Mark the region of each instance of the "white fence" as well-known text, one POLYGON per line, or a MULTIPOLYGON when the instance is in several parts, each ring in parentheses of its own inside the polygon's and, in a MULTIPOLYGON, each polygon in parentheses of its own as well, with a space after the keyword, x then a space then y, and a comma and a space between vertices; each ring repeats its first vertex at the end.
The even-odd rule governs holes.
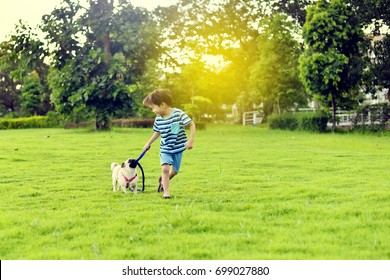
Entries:
POLYGON ((249 125, 256 125, 261 123, 263 118, 262 113, 259 111, 251 111, 249 112, 244 112, 243 115, 243 124, 244 126, 249 125))
MULTIPOLYGON (((344 111, 339 111, 336 115, 337 120, 336 125, 338 127, 352 127, 354 118, 356 118, 356 114, 355 113, 351 113, 344 111)), ((263 119, 263 113, 260 111, 251 111, 249 112, 244 112, 243 115, 243 124, 244 126, 249 125, 257 125, 261 123, 263 119)), ((380 122, 378 121, 370 122, 371 116, 370 118, 370 113, 369 111, 367 118, 367 123, 374 124, 380 124, 380 122)), ((313 109, 314 110, 309 109, 300 109, 299 111, 307 112, 316 111, 313 109)), ((332 126, 332 123, 330 119, 327 124, 328 128, 332 126)), ((356 123, 360 125, 364 123, 358 122, 359 123, 356 123)))
MULTIPOLYGON (((336 126, 339 127, 352 127, 353 124, 352 119, 356 117, 356 114, 352 113, 336 113, 336 126)), ((330 127, 333 125, 331 121, 331 119, 326 126, 330 127)))
MULTIPOLYGON (((356 117, 357 117, 355 113, 339 112, 341 113, 336 113, 336 127, 351 127, 354 125, 362 125, 365 124, 361 121, 356 122, 356 117)), ((376 120, 372 121, 371 114, 371 112, 368 112, 365 122, 366 125, 377 125, 381 124, 381 120, 376 120)), ((333 125, 331 120, 330 119, 327 125, 329 128, 333 125)))

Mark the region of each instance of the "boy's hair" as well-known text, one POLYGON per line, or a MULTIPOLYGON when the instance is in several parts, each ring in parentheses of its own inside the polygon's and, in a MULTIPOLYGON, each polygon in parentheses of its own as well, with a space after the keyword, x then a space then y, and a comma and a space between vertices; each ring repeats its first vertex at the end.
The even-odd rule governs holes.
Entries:
POLYGON ((172 95, 170 90, 168 89, 158 89, 154 91, 144 98, 146 99, 143 100, 143 104, 147 106, 154 105, 160 106, 163 103, 167 104, 168 106, 172 106, 172 95))

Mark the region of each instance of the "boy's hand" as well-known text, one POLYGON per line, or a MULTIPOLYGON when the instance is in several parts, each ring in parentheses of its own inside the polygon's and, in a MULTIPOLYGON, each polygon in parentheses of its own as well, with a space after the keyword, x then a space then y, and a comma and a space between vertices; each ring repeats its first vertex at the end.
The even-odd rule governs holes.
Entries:
POLYGON ((190 134, 188 139, 186 143, 185 144, 185 148, 189 150, 193 148, 193 146, 195 135, 196 127, 194 123, 195 122, 191 122, 189 125, 190 134))
POLYGON ((145 151, 149 150, 151 147, 149 144, 146 144, 143 149, 145 151))
POLYGON ((187 141, 185 144, 185 148, 189 150, 193 148, 193 141, 187 141))

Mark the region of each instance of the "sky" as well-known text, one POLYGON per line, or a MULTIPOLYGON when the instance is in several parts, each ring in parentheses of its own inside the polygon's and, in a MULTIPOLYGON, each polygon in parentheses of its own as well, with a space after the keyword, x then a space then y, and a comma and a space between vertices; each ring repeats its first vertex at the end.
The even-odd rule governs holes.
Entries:
MULTIPOLYGON (((0 0, 0 43, 6 39, 6 35, 10 34, 15 29, 15 25, 21 20, 34 28, 39 24, 43 15, 48 14, 63 1, 61 0, 0 0)), ((158 6, 168 6, 177 3, 177 0, 128 0, 135 6, 144 7, 150 10, 158 6)), ((85 2, 88 0, 82 0, 79 2, 85 2)))

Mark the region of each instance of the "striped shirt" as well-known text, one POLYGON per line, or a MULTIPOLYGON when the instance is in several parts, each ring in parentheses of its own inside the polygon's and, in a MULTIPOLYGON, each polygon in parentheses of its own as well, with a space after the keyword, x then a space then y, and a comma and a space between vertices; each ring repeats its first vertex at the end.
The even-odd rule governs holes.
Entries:
POLYGON ((156 116, 154 123, 153 130, 160 133, 161 138, 160 145, 160 152, 163 153, 172 154, 181 152, 186 149, 184 145, 187 141, 187 137, 185 131, 185 127, 192 122, 186 113, 179 109, 173 107, 173 112, 168 118, 164 118, 160 116, 156 116))

